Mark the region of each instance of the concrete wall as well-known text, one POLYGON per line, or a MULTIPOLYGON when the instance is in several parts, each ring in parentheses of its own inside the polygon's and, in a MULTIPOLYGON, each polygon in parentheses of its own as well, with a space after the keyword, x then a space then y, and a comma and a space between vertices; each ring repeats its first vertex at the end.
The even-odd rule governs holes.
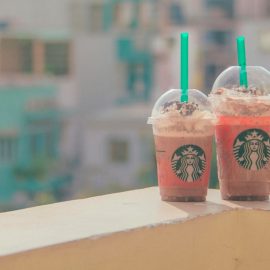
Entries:
POLYGON ((131 270, 146 269, 151 270, 178 269, 189 270, 197 269, 218 270, 229 270, 233 269, 242 270, 268 270, 270 263, 269 231, 270 211, 269 202, 230 202, 221 200, 219 191, 209 190, 207 202, 203 203, 170 203, 160 201, 157 187, 145 189, 56 204, 0 214, 0 268, 7 270, 19 270, 23 269, 32 270, 83 270, 87 269, 110 270, 126 269, 131 270))

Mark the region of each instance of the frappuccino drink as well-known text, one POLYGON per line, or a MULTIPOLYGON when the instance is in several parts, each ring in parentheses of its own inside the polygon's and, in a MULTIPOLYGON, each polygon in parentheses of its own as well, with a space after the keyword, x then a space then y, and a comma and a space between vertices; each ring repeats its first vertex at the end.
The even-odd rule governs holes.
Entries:
POLYGON ((217 78, 210 96, 214 111, 217 117, 216 136, 218 171, 221 193, 223 199, 236 200, 268 200, 270 177, 270 75, 268 71, 261 67, 246 67, 248 82, 246 86, 239 85, 239 75, 241 72, 241 67, 231 67, 226 70, 217 78))
POLYGON ((188 33, 181 33, 180 37, 181 43, 180 89, 172 89, 163 94, 157 101, 152 111, 152 114, 147 123, 152 124, 155 141, 156 155, 159 187, 162 200, 171 201, 204 201, 207 193, 210 170, 212 147, 212 139, 214 132, 214 122, 213 115, 210 111, 210 104, 206 96, 201 92, 197 90, 189 89, 188 84, 188 33))
POLYGON ((147 122, 152 124, 155 141, 156 155, 159 187, 162 200, 171 201, 204 201, 207 193, 212 153, 212 143, 214 131, 214 119, 213 115, 210 111, 210 104, 205 95, 201 92, 197 90, 189 90, 189 102, 180 102, 182 91, 174 89, 167 92, 160 97, 153 108, 152 115, 147 122))

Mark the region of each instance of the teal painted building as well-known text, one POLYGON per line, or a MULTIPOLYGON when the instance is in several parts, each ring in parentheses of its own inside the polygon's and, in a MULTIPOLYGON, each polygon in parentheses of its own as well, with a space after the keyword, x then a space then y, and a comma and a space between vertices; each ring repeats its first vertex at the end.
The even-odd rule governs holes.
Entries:
MULTIPOLYGON (((57 92, 55 86, 1 86, 0 89, 0 204, 8 204, 19 191, 25 193, 30 200, 35 200, 35 196, 39 193, 43 192, 47 192, 56 199, 61 195, 61 188, 69 183, 71 176, 69 172, 61 170, 61 158, 59 152, 59 145, 61 134, 61 120, 63 116, 58 107, 56 101, 56 96, 57 92)), ((24 207, 22 205, 17 207, 24 207)))
POLYGON ((120 99, 120 103, 139 101, 143 100, 147 102, 150 98, 154 80, 153 76, 154 62, 154 57, 151 48, 151 36, 157 32, 157 22, 156 11, 159 1, 153 0, 108 0, 104 2, 103 11, 103 25, 105 32, 114 29, 118 29, 118 36, 116 39, 116 54, 118 61, 126 65, 126 88, 128 92, 128 96, 124 99, 120 99), (148 17, 148 25, 141 25, 142 17, 141 10, 143 9, 143 5, 149 5, 151 11, 148 17), (125 10, 127 2, 129 4, 130 14, 129 19, 126 19, 125 25, 119 24, 120 17, 128 11, 125 10), (139 47, 137 43, 141 43, 139 47))

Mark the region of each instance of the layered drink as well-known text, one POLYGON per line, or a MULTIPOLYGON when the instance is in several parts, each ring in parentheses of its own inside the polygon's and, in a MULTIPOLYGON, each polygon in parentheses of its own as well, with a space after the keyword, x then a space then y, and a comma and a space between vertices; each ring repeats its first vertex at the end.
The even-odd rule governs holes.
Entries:
POLYGON ((197 90, 189 90, 189 102, 185 103, 179 102, 180 98, 181 90, 170 90, 163 95, 157 102, 148 123, 152 123, 155 141, 156 155, 159 187, 162 200, 169 201, 204 201, 207 194, 208 183, 209 179, 212 153, 212 143, 214 131, 214 119, 213 115, 210 111, 210 106, 206 96, 197 90))
POLYGON ((213 109, 217 116, 216 137, 218 168, 218 173, 222 198, 230 200, 267 200, 269 192, 270 172, 270 166, 269 162, 270 156, 270 109, 269 86, 267 80, 269 81, 269 73, 265 70, 258 67, 248 67, 248 71, 250 86, 244 87, 237 85, 237 79, 233 80, 234 74, 238 73, 238 67, 232 67, 219 77, 215 85, 210 98, 213 105, 213 109))

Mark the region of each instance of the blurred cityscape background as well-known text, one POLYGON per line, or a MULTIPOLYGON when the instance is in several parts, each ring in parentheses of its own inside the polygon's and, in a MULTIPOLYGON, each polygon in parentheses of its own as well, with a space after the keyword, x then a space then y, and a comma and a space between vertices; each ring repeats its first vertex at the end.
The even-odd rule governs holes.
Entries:
MULTIPOLYGON (((4 211, 70 199, 80 198, 154 185, 157 183, 154 151, 151 127, 146 122, 157 97, 169 88, 178 88, 179 60, 179 32, 190 31, 190 84, 192 88, 198 88, 208 94, 217 75, 225 68, 236 63, 235 50, 235 36, 246 35, 248 61, 248 65, 262 65, 270 70, 270 0, 45 0, 0 0, 0 7, 0 211, 4 211)), ((210 186, 216 187, 216 164, 214 154, 210 186)))

